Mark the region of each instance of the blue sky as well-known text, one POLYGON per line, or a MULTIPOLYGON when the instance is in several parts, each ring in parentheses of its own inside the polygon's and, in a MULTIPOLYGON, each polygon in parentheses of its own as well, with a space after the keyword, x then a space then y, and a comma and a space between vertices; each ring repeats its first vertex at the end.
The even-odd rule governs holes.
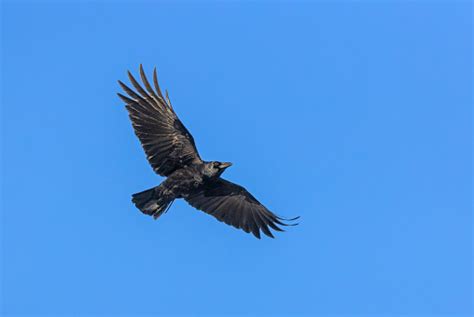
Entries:
POLYGON ((5 1, 2 10, 2 311, 4 315, 130 315, 144 314, 289 316, 366 315, 388 316, 471 315, 473 305, 472 282, 472 7, 468 1, 314 2, 133 2, 89 1, 73 3, 5 1), (157 65, 162 87, 167 88, 176 111, 195 138, 202 158, 235 162, 224 176, 245 186, 270 209, 284 216, 302 216, 302 223, 273 239, 258 239, 223 224, 179 201, 157 222, 143 215, 130 203, 131 194, 157 185, 162 179, 153 173, 134 135, 125 110, 115 93, 119 91, 117 79, 126 80, 127 68, 136 73, 141 62, 149 72, 157 65))

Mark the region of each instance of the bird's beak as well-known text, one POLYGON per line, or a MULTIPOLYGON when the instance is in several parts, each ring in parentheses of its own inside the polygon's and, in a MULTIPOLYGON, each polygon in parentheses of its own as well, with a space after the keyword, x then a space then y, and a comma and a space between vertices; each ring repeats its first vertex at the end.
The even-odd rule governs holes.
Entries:
POLYGON ((221 163, 219 167, 222 169, 228 168, 228 167, 232 165, 232 163, 228 162, 224 162, 222 163, 221 163))

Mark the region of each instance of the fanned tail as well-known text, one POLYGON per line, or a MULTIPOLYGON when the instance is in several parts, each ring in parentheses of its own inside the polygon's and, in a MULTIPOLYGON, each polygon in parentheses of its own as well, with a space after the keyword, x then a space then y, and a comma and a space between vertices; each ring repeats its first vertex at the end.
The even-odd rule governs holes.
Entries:
POLYGON ((152 188, 132 195, 132 201, 135 205, 142 213, 153 216, 155 220, 164 214, 171 205, 174 200, 168 198, 161 194, 159 186, 152 188))

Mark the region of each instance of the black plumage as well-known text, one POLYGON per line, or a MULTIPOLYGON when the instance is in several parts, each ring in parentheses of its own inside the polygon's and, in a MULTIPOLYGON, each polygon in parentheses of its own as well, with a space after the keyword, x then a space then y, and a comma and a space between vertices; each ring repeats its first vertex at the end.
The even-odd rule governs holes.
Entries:
POLYGON ((232 163, 213 161, 203 161, 199 155, 193 137, 176 115, 169 98, 168 92, 163 96, 158 83, 156 68, 153 73, 154 90, 145 76, 142 65, 140 65, 140 76, 145 89, 139 84, 129 71, 128 76, 137 93, 119 80, 119 84, 129 97, 119 93, 118 96, 125 102, 134 130, 143 147, 149 162, 156 173, 167 178, 157 187, 132 195, 132 200, 136 207, 146 214, 157 218, 167 211, 175 199, 184 198, 190 205, 211 215, 220 221, 250 233, 260 239, 260 231, 273 239, 273 233, 269 230, 283 231, 279 226, 295 225, 287 222, 299 218, 287 219, 281 218, 272 213, 244 188, 220 177, 224 170, 229 167, 232 163))

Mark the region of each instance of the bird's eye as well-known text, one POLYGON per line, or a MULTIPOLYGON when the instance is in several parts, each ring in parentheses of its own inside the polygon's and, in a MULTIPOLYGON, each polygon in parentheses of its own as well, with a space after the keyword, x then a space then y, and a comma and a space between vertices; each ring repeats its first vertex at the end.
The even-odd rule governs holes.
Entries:
POLYGON ((217 162, 215 162, 213 163, 214 167, 218 167, 219 165, 219 163, 217 162))

